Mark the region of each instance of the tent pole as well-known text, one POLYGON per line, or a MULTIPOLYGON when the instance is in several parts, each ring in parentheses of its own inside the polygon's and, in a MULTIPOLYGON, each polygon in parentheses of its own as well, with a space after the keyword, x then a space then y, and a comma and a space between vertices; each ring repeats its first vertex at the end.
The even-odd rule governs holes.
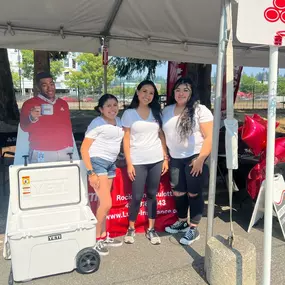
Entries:
POLYGON ((104 69, 104 94, 108 93, 107 92, 107 65, 105 64, 103 65, 104 69))
POLYGON ((216 88, 215 92, 214 113, 214 120, 213 141, 212 150, 210 158, 210 174, 209 187, 208 202, 207 225, 207 233, 206 244, 213 233, 213 225, 215 202, 216 183, 217 163, 218 153, 219 137, 221 114, 221 97, 223 81, 224 59, 225 53, 226 31, 226 17, 225 4, 224 0, 223 0, 221 8, 220 29, 219 34, 218 57, 217 69, 216 88))
POLYGON ((267 136, 266 159, 266 169, 265 192, 265 197, 264 240, 263 265, 263 278, 262 285, 270 285, 271 269, 271 261, 272 239, 273 198, 274 168, 275 135, 276 113, 276 97, 277 91, 278 69, 278 46, 270 46, 269 75, 269 85, 268 108, 268 123, 267 136))

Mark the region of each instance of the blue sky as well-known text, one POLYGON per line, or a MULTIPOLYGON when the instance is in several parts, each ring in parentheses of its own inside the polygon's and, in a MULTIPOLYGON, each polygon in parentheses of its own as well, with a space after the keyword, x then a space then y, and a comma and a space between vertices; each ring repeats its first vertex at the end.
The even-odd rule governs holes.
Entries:
MULTIPOLYGON (((244 67, 243 72, 244 72, 249 75, 253 74, 256 75, 258 73, 263 71, 263 68, 251 67, 244 67)), ((165 79, 167 76, 167 63, 166 63, 157 68, 156 73, 157 76, 163 76, 165 79)), ((213 65, 212 68, 212 75, 214 75, 216 71, 216 65, 213 65)), ((285 70, 284 69, 280 69, 280 73, 278 74, 284 74, 285 72, 285 70)), ((266 71, 268 71, 268 68, 265 68, 266 71)))

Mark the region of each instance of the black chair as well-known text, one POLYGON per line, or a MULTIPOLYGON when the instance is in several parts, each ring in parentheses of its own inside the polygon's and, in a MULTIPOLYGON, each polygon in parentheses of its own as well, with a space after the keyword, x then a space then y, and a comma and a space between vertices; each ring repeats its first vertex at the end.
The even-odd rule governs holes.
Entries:
POLYGON ((3 195, 0 191, 0 196, 9 194, 7 193, 6 192, 6 184, 8 183, 9 179, 10 178, 6 179, 6 175, 9 165, 6 164, 5 161, 8 155, 14 157, 15 155, 15 153, 11 151, 4 151, 3 153, 3 148, 11 147, 12 146, 16 146, 17 134, 16 132, 7 132, 5 133, 0 133, 0 170, 2 173, 2 187, 3 195))

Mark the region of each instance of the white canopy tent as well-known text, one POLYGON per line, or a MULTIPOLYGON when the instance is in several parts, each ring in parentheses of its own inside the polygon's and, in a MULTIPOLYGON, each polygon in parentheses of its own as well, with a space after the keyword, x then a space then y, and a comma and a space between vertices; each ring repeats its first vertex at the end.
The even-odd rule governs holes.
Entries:
MULTIPOLYGON (((24 49, 84 52, 97 52, 103 41, 109 48, 109 55, 150 59, 214 64, 218 62, 216 95, 214 115, 215 119, 214 126, 213 149, 211 157, 211 173, 208 212, 208 238, 213 234, 212 226, 214 211, 214 202, 220 117, 222 80, 222 72, 226 42, 226 23, 225 9, 223 9, 221 18, 221 6, 231 0, 76 0, 49 0, 45 2, 33 0, 20 1, 16 0, 2 0, 0 12, 0 47, 24 49)), ((255 46, 239 43, 236 37, 237 7, 236 1, 232 0, 234 4, 232 8, 233 13, 233 61, 235 65, 263 67, 269 66, 269 48, 264 46, 255 46)), ((285 67, 285 49, 279 48, 279 67, 285 67)), ((268 263, 266 273, 270 276, 268 263)), ((229 109, 234 108, 228 104, 229 109)))
MULTIPOLYGON (((101 44, 101 39, 104 37, 109 46, 109 55, 141 58, 216 64, 217 60, 217 49, 218 43, 221 0, 100 0, 53 0, 45 1, 27 0, 23 1, 13 0, 2 0, 0 14, 0 47, 26 49, 50 50, 88 52, 97 52, 101 44)), ((268 47, 256 47, 239 43, 234 36, 234 61, 236 65, 253 66, 268 66, 268 47)), ((285 67, 285 51, 280 50, 279 67, 285 67)), ((234 4, 233 11, 234 35, 237 15, 237 5, 234 4)))

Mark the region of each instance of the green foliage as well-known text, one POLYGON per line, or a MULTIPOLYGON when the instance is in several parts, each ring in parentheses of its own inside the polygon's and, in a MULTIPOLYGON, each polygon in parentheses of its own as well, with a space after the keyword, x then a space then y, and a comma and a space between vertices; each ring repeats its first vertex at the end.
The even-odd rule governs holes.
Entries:
POLYGON ((123 86, 114 86, 116 87, 112 87, 108 88, 108 92, 116 96, 123 96, 124 93, 125 95, 125 97, 133 97, 133 96, 135 92, 135 88, 131 87, 127 87, 123 88, 123 86))
POLYGON ((159 91, 160 95, 166 95, 167 93, 166 88, 166 84, 162 84, 161 86, 160 93, 159 91))
POLYGON ((279 78, 278 76, 278 81, 277 94, 280 96, 284 96, 285 94, 285 78, 280 76, 279 78))
POLYGON ((74 71, 70 70, 70 74, 68 75, 66 79, 65 84, 66 85, 71 88, 88 89, 89 85, 86 80, 86 78, 82 71, 74 71))
MULTIPOLYGON (((252 93, 258 95, 267 95, 268 93, 268 84, 267 82, 262 80, 258 81, 258 79, 262 79, 264 77, 261 77, 262 73, 261 73, 254 76, 248 76, 247 74, 243 74, 241 78, 240 89, 240 91, 247 93, 252 93)), ((277 95, 280 96, 284 96, 285 94, 285 78, 281 76, 278 77, 277 91, 277 95)))
POLYGON ((64 69, 63 62, 62 60, 57 60, 59 61, 52 60, 50 63, 50 71, 53 76, 53 77, 56 82, 57 77, 61 75, 64 69))
POLYGON ((22 61, 20 65, 20 69, 21 68, 23 72, 22 75, 26 78, 30 80, 34 79, 33 78, 34 68, 34 58, 33 51, 31 50, 23 50, 21 51, 22 55, 22 61))
MULTIPOLYGON (((80 67, 80 71, 70 71, 70 73, 67 77, 66 85, 72 88, 78 88, 76 87, 87 89, 91 91, 101 91, 102 85, 104 78, 104 69, 102 63, 102 57, 89 53, 83 53, 77 56, 76 61, 80 67)), ((116 70, 114 66, 109 65, 107 69, 107 80, 108 86, 113 79, 114 79, 116 70)))
MULTIPOLYGON (((20 65, 21 69, 23 70, 23 74, 24 78, 31 80, 33 79, 34 67, 34 52, 31 50, 23 50, 21 51, 22 55, 22 62, 20 65)), ((55 81, 62 72, 63 70, 63 63, 61 59, 65 56, 66 56, 66 52, 50 52, 51 59, 50 64, 50 71, 54 78, 55 81)))
POLYGON ((12 72, 12 77, 14 88, 18 88, 16 89, 20 88, 20 77, 18 72, 12 71, 11 74, 12 72))
POLYGON ((244 73, 241 78, 240 86, 240 90, 241 92, 259 94, 264 94, 268 93, 268 85, 258 81, 257 80, 254 76, 248 76, 248 75, 244 73))
POLYGON ((111 64, 115 66, 116 66, 116 75, 120 77, 126 77, 128 80, 135 72, 140 73, 147 72, 147 76, 143 79, 153 79, 155 76, 156 67, 162 64, 164 62, 162 61, 150 60, 131 58, 127 58, 113 57, 111 60, 111 64))

